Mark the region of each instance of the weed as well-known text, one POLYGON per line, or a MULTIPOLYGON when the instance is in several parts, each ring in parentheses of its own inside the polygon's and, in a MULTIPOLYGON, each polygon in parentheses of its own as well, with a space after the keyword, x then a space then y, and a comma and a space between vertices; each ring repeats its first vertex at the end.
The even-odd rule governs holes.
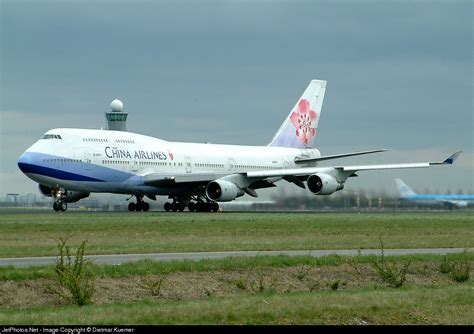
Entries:
POLYGON ((299 266, 297 271, 296 276, 299 281, 301 281, 305 280, 308 276, 310 271, 316 264, 316 263, 313 259, 309 265, 303 264, 300 266, 299 266))
POLYGON ((308 288, 309 292, 312 292, 318 288, 318 282, 314 281, 312 281, 308 284, 308 288))
POLYGON ((258 252, 254 260, 248 270, 245 278, 243 278, 233 281, 233 282, 238 288, 243 290, 247 290, 249 282, 249 280, 254 268, 256 265, 260 252, 258 252))
POLYGON ((456 260, 452 260, 448 258, 448 256, 443 257, 443 259, 440 264, 439 269, 441 273, 445 274, 449 274, 452 279, 457 282, 465 282, 469 280, 470 276, 470 265, 466 255, 467 255, 467 249, 465 249, 460 259, 456 260))
POLYGON ((338 290, 340 282, 340 280, 334 280, 332 283, 331 281, 330 288, 334 291, 338 290))
POLYGON ((466 260, 462 260, 464 261, 455 264, 451 273, 451 277, 454 281, 459 282, 465 282, 469 280, 470 276, 470 269, 469 262, 466 260))
POLYGON ((398 266, 394 263, 390 264, 385 261, 384 252, 384 248, 382 240, 380 238, 381 256, 380 262, 379 260, 375 260, 372 262, 376 272, 382 279, 390 285, 397 288, 402 286, 406 280, 406 274, 408 270, 411 260, 406 262, 400 266, 398 266))
POLYGON ((239 280, 235 280, 234 283, 238 288, 242 290, 246 290, 247 288, 247 286, 243 279, 237 279, 239 280))
POLYGON ((163 284, 168 274, 166 271, 165 273, 164 273, 158 277, 158 279, 149 273, 146 274, 138 284, 140 287, 150 291, 151 295, 154 296, 161 296, 160 292, 163 284))
POLYGON ((264 272, 261 268, 258 273, 258 285, 256 290, 260 293, 271 291, 275 291, 275 289, 276 281, 278 277, 276 276, 271 277, 270 281, 268 286, 264 283, 269 280, 265 280, 265 274, 264 272))
POLYGON ((206 296, 208 297, 212 297, 213 293, 210 289, 205 288, 204 291, 206 296))
POLYGON ((85 246, 87 241, 83 241, 76 251, 76 255, 72 259, 70 247, 66 245, 67 239, 60 238, 58 246, 59 252, 59 256, 55 267, 56 283, 46 288, 61 298, 72 302, 80 306, 93 304, 93 295, 95 291, 95 278, 90 269, 91 263, 84 259, 85 246))
POLYGON ((353 268, 358 275, 362 274, 361 273, 359 266, 359 262, 362 255, 362 252, 360 248, 358 248, 357 251, 357 256, 355 257, 347 257, 345 261, 348 264, 353 268))
POLYGON ((302 265, 298 267, 298 272, 297 270, 296 276, 299 281, 303 281, 308 275, 311 268, 311 267, 304 264, 302 264, 302 265))
POLYGON ((448 256, 445 256, 441 262, 439 267, 439 271, 444 274, 448 274, 452 272, 453 268, 454 267, 453 262, 448 259, 448 256))

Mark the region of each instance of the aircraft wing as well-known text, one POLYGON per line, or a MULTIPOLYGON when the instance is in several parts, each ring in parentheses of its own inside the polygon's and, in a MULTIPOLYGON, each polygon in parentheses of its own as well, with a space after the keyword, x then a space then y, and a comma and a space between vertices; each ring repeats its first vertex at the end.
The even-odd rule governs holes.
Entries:
POLYGON ((144 175, 144 184, 149 185, 161 187, 166 186, 170 186, 181 183, 206 183, 223 176, 212 172, 207 173, 178 174, 164 173, 151 173, 144 175))
POLYGON ((291 176, 300 177, 307 176, 318 173, 326 173, 338 178, 343 182, 350 176, 355 176, 355 172, 361 171, 372 170, 400 169, 411 168, 426 168, 435 165, 448 165, 454 162, 461 152, 460 150, 441 162, 430 162, 412 163, 390 164, 368 165, 341 166, 329 167, 311 167, 305 168, 285 169, 265 171, 255 171, 246 173, 247 177, 254 178, 277 177, 284 177, 291 176))
POLYGON ((182 174, 162 173, 150 173, 143 176, 145 184, 159 187, 163 187, 184 184, 204 185, 212 181, 219 179, 227 180, 234 183, 252 196, 257 196, 254 189, 274 187, 274 182, 282 179, 295 184, 301 188, 305 188, 304 181, 311 175, 319 173, 327 174, 332 176, 340 182, 345 182, 349 176, 356 176, 356 171, 412 168, 426 168, 435 165, 443 165, 452 164, 461 152, 457 152, 441 162, 431 162, 411 163, 368 165, 345 166, 325 167, 317 167, 295 168, 271 170, 243 172, 230 174, 221 174, 213 172, 191 173, 182 174))
POLYGON ((386 149, 379 149, 377 150, 363 151, 332 155, 323 156, 319 157, 310 157, 300 156, 295 158, 295 163, 305 163, 322 161, 336 159, 348 157, 355 156, 384 152, 389 151, 386 149))

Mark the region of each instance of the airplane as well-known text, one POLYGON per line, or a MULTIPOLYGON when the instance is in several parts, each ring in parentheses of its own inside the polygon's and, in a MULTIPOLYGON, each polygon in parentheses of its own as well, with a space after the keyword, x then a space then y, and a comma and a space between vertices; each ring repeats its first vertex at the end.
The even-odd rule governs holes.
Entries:
POLYGON ((94 193, 128 194, 137 200, 128 204, 129 211, 149 211, 149 205, 143 197, 156 200, 156 196, 167 196, 171 201, 164 204, 165 211, 183 211, 186 207, 191 211, 207 212, 219 210, 219 202, 228 202, 246 194, 258 198, 257 189, 276 187, 276 182, 283 180, 305 189, 316 195, 329 195, 344 188, 347 178, 357 176, 357 171, 381 170, 405 168, 422 168, 437 165, 451 165, 459 154, 458 152, 442 162, 431 162, 353 166, 318 167, 319 162, 386 151, 381 149, 323 156, 317 148, 313 148, 327 84, 325 80, 311 80, 309 84, 267 146, 222 145, 205 143, 172 142, 136 133, 123 131, 63 128, 49 130, 20 156, 18 162, 19 169, 27 176, 39 184, 41 194, 54 198, 53 207, 54 211, 67 211, 67 203, 73 203, 94 193))
POLYGON ((445 204, 451 209, 454 207, 463 208, 467 207, 469 201, 474 201, 474 195, 470 194, 463 195, 441 194, 418 194, 412 190, 409 186, 404 183, 401 179, 397 178, 395 181, 401 199, 404 200, 417 203, 423 205, 432 205, 445 204))

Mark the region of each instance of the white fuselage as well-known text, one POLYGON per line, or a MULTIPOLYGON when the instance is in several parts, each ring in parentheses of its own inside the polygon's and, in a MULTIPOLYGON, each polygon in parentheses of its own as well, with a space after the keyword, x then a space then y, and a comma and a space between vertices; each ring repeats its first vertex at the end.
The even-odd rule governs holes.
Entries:
POLYGON ((103 192, 127 194, 141 193, 145 194, 168 195, 182 191, 177 187, 170 188, 145 185, 143 176, 151 173, 167 175, 180 174, 188 175, 210 173, 221 176, 252 171, 259 171, 298 168, 294 161, 295 157, 309 154, 313 157, 320 157, 318 149, 306 149, 258 146, 224 145, 170 142, 147 136, 129 132, 102 130, 70 129, 51 129, 21 156, 18 163, 24 173, 38 183, 52 187, 61 187, 71 190, 90 192, 103 192))

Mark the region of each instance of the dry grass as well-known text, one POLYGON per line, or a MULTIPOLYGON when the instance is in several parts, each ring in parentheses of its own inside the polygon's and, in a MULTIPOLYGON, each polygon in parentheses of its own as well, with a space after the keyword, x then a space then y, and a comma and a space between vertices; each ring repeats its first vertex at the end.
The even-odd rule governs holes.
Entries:
MULTIPOLYGON (((154 296, 150 290, 143 286, 143 276, 133 276, 117 278, 99 278, 96 282, 95 304, 105 304, 136 301, 147 298, 153 298, 171 300, 187 300, 214 297, 231 297, 244 294, 257 294, 262 292, 281 293, 288 293, 302 291, 322 291, 331 289, 331 284, 335 281, 339 281, 338 290, 349 290, 381 288, 386 288, 387 284, 379 277, 370 264, 358 264, 357 268, 347 263, 338 266, 310 267, 305 277, 301 278, 299 266, 274 268, 270 267, 258 267, 249 275, 249 269, 227 270, 222 270, 210 272, 177 272, 167 274, 163 282, 158 296, 154 296), (246 288, 242 289, 235 283, 248 277, 246 288)), ((64 304, 46 288, 52 281, 47 279, 36 280, 12 281, 0 281, 0 305, 9 308, 28 308, 64 304)), ((450 277, 439 272, 439 263, 414 263, 407 274, 406 285, 427 286, 452 284, 450 277)), ((150 280, 158 280, 162 278, 161 274, 148 274, 150 280)))

